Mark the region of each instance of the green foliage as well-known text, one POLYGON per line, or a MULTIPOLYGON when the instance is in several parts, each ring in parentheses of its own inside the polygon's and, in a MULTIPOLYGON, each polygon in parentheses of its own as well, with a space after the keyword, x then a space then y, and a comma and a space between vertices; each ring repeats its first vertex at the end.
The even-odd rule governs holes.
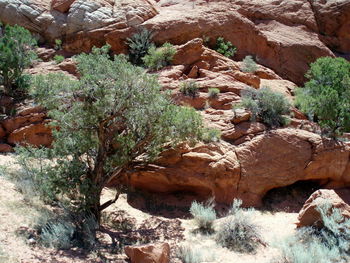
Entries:
POLYGON ((259 230, 259 227, 254 223, 252 219, 254 210, 245 210, 240 207, 242 203, 240 200, 235 200, 233 204, 232 208, 230 212, 231 216, 227 217, 221 226, 217 233, 217 242, 223 246, 228 248, 234 251, 242 253, 254 253, 259 246, 258 245, 263 243, 259 230))
POLYGON ((159 48, 154 47, 156 46, 151 46, 148 51, 148 54, 142 58, 143 61, 146 67, 152 70, 158 70, 168 65, 172 62, 173 58, 176 53, 176 50, 171 43, 165 43, 159 48))
POLYGON ((221 131, 216 129, 210 128, 204 128, 202 136, 202 140, 207 143, 214 142, 216 142, 220 140, 221 136, 221 131))
POLYGON ((54 59, 57 65, 58 64, 59 64, 63 62, 65 58, 63 58, 65 57, 60 55, 56 55, 55 54, 54 59))
POLYGON ((41 236, 41 240, 42 244, 48 247, 50 247, 58 249, 68 249, 72 247, 72 241, 75 228, 74 227, 70 222, 63 221, 59 221, 59 222, 52 223, 48 223, 42 230, 41 236))
POLYGON ((251 118, 254 122, 257 118, 258 119, 267 125, 271 127, 278 127, 282 126, 286 124, 286 119, 285 115, 290 113, 290 105, 284 95, 273 91, 269 87, 264 87, 257 90, 252 88, 248 88, 242 92, 242 100, 240 104, 235 107, 242 107, 248 109, 252 114, 251 118))
POLYGON ((57 50, 61 50, 62 48, 62 40, 60 39, 55 39, 55 44, 54 48, 57 50))
POLYGON ((144 63, 142 59, 143 57, 147 55, 148 51, 151 47, 155 47, 151 40, 152 38, 152 32, 151 32, 146 29, 142 29, 142 30, 136 33, 130 38, 127 39, 127 43, 129 50, 129 58, 132 64, 137 65, 141 65, 141 67, 144 63))
POLYGON ((6 25, 3 30, 3 35, 0 35, 0 85, 4 85, 4 92, 9 95, 14 95, 18 92, 23 90, 26 86, 28 77, 29 76, 23 77, 23 72, 25 68, 29 67, 32 62, 37 56, 33 50, 36 45, 35 39, 31 36, 30 32, 22 27, 16 25, 12 26, 6 25))
POLYGON ((208 94, 209 98, 216 98, 220 92, 221 91, 217 88, 209 88, 208 90, 208 94))
POLYGON ((180 91, 183 95, 188 96, 193 98, 197 97, 199 92, 198 89, 199 89, 197 83, 193 81, 185 81, 181 83, 180 87, 180 91))
POLYGON ((191 215, 193 216, 196 223, 196 224, 201 231, 207 233, 211 233, 213 230, 213 224, 216 219, 216 213, 214 207, 213 202, 208 201, 206 204, 199 203, 195 201, 191 204, 190 211, 191 215))
POLYGON ((49 187, 48 191, 53 193, 57 196, 62 195, 70 199, 78 209, 91 211, 99 221, 101 210, 116 201, 118 194, 115 199, 100 205, 100 195, 103 188, 112 180, 118 182, 126 170, 131 169, 136 159, 139 163, 153 160, 165 147, 174 146, 183 141, 193 142, 202 136, 202 120, 200 116, 194 109, 186 107, 179 107, 171 103, 170 95, 161 93, 156 76, 148 74, 141 68, 134 66, 128 62, 125 56, 115 56, 113 60, 108 55, 109 46, 105 46, 101 49, 94 48, 91 54, 82 54, 76 57, 80 79, 73 80, 63 75, 57 74, 36 77, 31 94, 37 102, 48 109, 48 114, 52 119, 51 125, 60 128, 52 130, 55 139, 52 149, 44 149, 48 163, 41 172, 49 187))
POLYGON ((232 58, 235 54, 237 50, 230 41, 224 41, 226 40, 222 37, 218 37, 216 43, 215 50, 219 53, 229 58, 232 58))
POLYGON ((296 105, 312 119, 318 122, 325 133, 334 136, 341 133, 350 131, 350 62, 349 62, 342 58, 323 57, 316 60, 316 62, 312 63, 310 69, 306 75, 309 81, 305 83, 304 88, 297 89, 297 96, 296 105))
POLYGON ((243 64, 241 70, 244 72, 251 73, 255 73, 253 72, 257 71, 258 67, 252 56, 249 55, 247 56, 243 59, 243 64))

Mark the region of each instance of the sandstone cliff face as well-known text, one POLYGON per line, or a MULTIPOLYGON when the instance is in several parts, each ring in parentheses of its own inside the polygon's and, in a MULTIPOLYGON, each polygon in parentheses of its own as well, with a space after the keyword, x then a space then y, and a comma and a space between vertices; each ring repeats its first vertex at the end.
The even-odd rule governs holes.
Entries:
POLYGON ((255 56, 261 64, 273 69, 282 77, 298 84, 302 82, 309 63, 322 56, 335 56, 331 50, 345 53, 350 51, 349 0, 331 1, 284 0, 248 1, 235 0, 227 2, 222 0, 210 1, 161 0, 156 2, 152 0, 100 0, 96 1, 70 0, 46 0, 42 1, 34 0, 23 1, 19 0, 0 0, 0 20, 6 23, 22 25, 39 34, 45 39, 51 41, 57 38, 64 40, 66 50, 75 52, 88 51, 95 45, 100 46, 108 42, 116 52, 126 52, 125 39, 135 32, 137 26, 146 27, 154 31, 154 40, 160 44, 167 41, 176 44, 182 44, 194 38, 206 36, 212 38, 212 42, 221 35, 238 47, 238 53, 236 58, 240 59, 249 54, 255 56))

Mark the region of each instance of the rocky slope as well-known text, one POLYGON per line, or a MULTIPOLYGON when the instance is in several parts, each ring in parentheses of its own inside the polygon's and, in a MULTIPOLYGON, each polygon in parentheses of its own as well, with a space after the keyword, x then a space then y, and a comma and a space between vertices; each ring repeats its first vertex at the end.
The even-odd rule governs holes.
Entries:
MULTIPOLYGON (((172 65, 157 72, 162 88, 172 90, 174 101, 181 105, 190 105, 199 110, 208 126, 219 129, 222 133, 221 141, 210 144, 199 144, 192 148, 184 145, 178 149, 165 152, 155 164, 137 168, 125 178, 135 187, 157 192, 173 192, 182 191, 194 193, 203 198, 214 196, 219 203, 230 204, 235 197, 241 198, 245 205, 259 206, 265 194, 272 189, 289 185, 298 181, 313 180, 330 187, 342 187, 350 184, 349 144, 326 140, 316 133, 318 127, 307 120, 297 109, 293 109, 294 117, 288 127, 270 131, 263 123, 249 122, 250 114, 244 110, 232 111, 232 106, 240 101, 240 92, 247 86, 258 88, 267 86, 284 94, 292 101, 295 85, 301 83, 308 64, 321 56, 334 56, 334 52, 350 52, 349 1, 308 2, 299 0, 293 1, 200 1, 190 2, 178 0, 157 2, 144 0, 92 1, 34 1, 0 0, 0 21, 20 24, 41 35, 43 39, 50 41, 62 37, 66 51, 77 52, 87 51, 94 45, 102 45, 107 41, 116 52, 127 52, 124 40, 134 32, 137 26, 146 27, 154 31, 154 40, 159 44, 167 41, 179 45, 172 65), (241 63, 227 58, 204 46, 201 37, 209 37, 213 40, 221 35, 239 47, 236 60, 248 54, 255 55, 260 65, 255 74, 240 71, 241 63), (195 81, 200 88, 196 98, 185 97, 178 89, 182 81, 195 81), (218 88, 221 92, 214 99, 208 96, 208 88, 218 88), (325 19, 335 14, 336 19, 325 19)), ((43 125, 47 118, 40 108, 18 111, 15 117, 1 122, 0 129, 0 151, 11 151, 14 144, 29 142, 39 145, 49 145, 52 139, 50 130, 43 125)), ((67 60, 58 65, 48 62, 41 62, 28 72, 34 74, 61 71, 78 78, 73 60, 67 60)), ((55 51, 41 50, 40 55, 44 61, 53 56, 55 51)))
POLYGON ((124 40, 134 32, 136 27, 142 26, 154 31, 154 40, 159 44, 167 41, 176 44, 181 44, 198 37, 209 37, 214 41, 218 36, 222 36, 233 43, 238 49, 237 58, 242 58, 246 55, 250 54, 255 56, 261 64, 273 69, 282 77, 300 84, 309 63, 321 56, 333 56, 335 52, 350 53, 350 0, 315 1, 299 0, 263 0, 246 1, 234 0, 229 1, 217 0, 204 1, 200 0, 187 1, 183 0, 161 0, 156 2, 152 0, 100 0, 96 1, 74 0, 64 0, 44 1, 30 0, 26 1, 16 0, 0 0, 0 21, 12 24, 19 24, 37 33, 45 40, 63 39, 66 50, 76 52, 87 51, 94 45, 102 45, 106 42, 110 44, 115 52, 126 52, 124 40))

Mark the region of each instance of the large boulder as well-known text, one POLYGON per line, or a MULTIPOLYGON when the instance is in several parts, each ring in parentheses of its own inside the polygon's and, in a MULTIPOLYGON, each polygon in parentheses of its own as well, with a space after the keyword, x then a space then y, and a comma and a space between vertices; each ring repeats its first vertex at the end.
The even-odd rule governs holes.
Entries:
POLYGON ((156 244, 150 244, 138 246, 126 246, 124 250, 126 254, 130 259, 131 263, 169 263, 170 261, 170 247, 168 243, 160 243, 156 244))
POLYGON ((321 214, 319 210, 322 206, 326 205, 327 211, 323 211, 329 216, 334 212, 334 209, 339 209, 341 213, 345 219, 350 219, 350 206, 346 203, 337 194, 334 190, 328 190, 322 189, 313 193, 305 203, 299 213, 298 218, 297 227, 314 226, 319 226, 319 227, 323 226, 323 219, 321 214))

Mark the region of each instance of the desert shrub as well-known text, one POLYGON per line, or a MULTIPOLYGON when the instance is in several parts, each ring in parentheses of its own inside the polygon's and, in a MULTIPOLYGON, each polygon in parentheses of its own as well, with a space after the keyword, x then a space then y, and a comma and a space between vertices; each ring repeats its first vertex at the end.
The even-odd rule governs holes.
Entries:
POLYGON ((4 92, 9 95, 14 95, 21 91, 22 92, 26 88, 28 76, 23 77, 23 73, 25 68, 29 67, 33 60, 37 58, 33 48, 36 46, 36 41, 31 35, 29 31, 17 25, 13 26, 6 25, 3 30, 3 34, 0 37, 0 85, 4 85, 4 92))
POLYGON ((279 127, 285 125, 287 120, 285 115, 290 113, 290 105, 288 101, 283 94, 272 91, 269 87, 264 87, 257 90, 252 88, 248 88, 242 91, 242 102, 234 108, 241 107, 245 108, 252 112, 251 119, 254 121, 258 119, 267 125, 271 127, 279 127))
POLYGON ((185 81, 181 83, 180 87, 180 91, 183 95, 188 96, 194 98, 197 96, 198 96, 199 90, 199 88, 195 81, 185 81))
POLYGON ((229 58, 232 58, 235 54, 237 50, 230 41, 224 41, 226 40, 222 37, 218 37, 216 43, 215 50, 219 53, 229 58))
POLYGON ((194 217, 195 222, 197 226, 201 231, 209 233, 213 231, 213 224, 216 219, 216 213, 214 207, 213 202, 208 201, 206 204, 199 203, 195 201, 191 204, 190 211, 191 215, 194 217))
POLYGON ((143 65, 144 63, 142 59, 143 57, 147 55, 148 51, 151 47, 155 47, 151 40, 152 38, 152 32, 147 30, 148 29, 143 29, 133 35, 132 37, 127 39, 127 43, 129 52, 129 56, 130 62, 134 64, 135 65, 143 65))
POLYGON ((253 222, 252 217, 254 210, 248 210, 241 208, 242 200, 235 200, 230 211, 229 210, 229 215, 222 224, 219 229, 216 236, 217 242, 223 246, 228 248, 234 251, 242 253, 254 253, 259 245, 263 243, 259 230, 259 227, 253 222))
POLYGON ((60 39, 55 39, 55 42, 54 49, 59 50, 63 49, 62 48, 62 40, 60 39))
POLYGON ((339 209, 331 209, 331 204, 326 201, 324 203, 320 203, 317 209, 321 214, 323 224, 322 227, 317 226, 311 227, 304 227, 297 230, 295 235, 287 237, 283 240, 278 242, 275 246, 281 250, 281 256, 275 261, 281 263, 289 262, 296 263, 342 263, 349 262, 350 258, 350 220, 344 218, 339 209))
POLYGON ((209 98, 216 98, 220 92, 221 91, 217 88, 209 88, 208 90, 208 94, 209 98))
POLYGON ((73 246, 72 241, 75 230, 75 229, 74 225, 69 222, 64 221, 60 220, 60 221, 52 223, 51 222, 46 224, 44 228, 42 230, 41 236, 41 240, 42 244, 48 247, 50 247, 58 249, 68 249, 72 247, 73 246))
POLYGON ((201 138, 203 125, 201 117, 194 109, 187 107, 180 107, 172 104, 170 97, 166 94, 161 93, 156 76, 148 74, 141 68, 134 66, 123 56, 115 56, 113 61, 108 54, 109 46, 100 49, 94 48, 91 54, 81 54, 76 57, 80 79, 73 80, 61 74, 52 74, 36 77, 32 88, 31 93, 36 102, 48 109, 48 114, 52 120, 51 125, 60 129, 53 129, 54 141, 52 148, 23 150, 28 157, 35 158, 37 151, 42 151, 48 165, 44 165, 40 171, 40 180, 45 177, 45 193, 51 193, 56 199, 66 198, 75 210, 92 213, 99 223, 101 211, 118 200, 119 191, 113 199, 101 204, 100 200, 102 189, 113 180, 117 181, 121 179, 124 173, 135 164, 135 159, 139 162, 147 162, 153 160, 166 147, 176 146, 180 142, 186 141, 192 143, 201 138))
POLYGON ((155 46, 151 46, 148 51, 147 55, 142 58, 143 61, 146 67, 152 70, 158 70, 168 65, 170 65, 176 52, 176 50, 173 46, 173 45, 169 43, 166 43, 161 46, 163 47, 156 48, 155 46))
POLYGON ((221 131, 216 129, 210 128, 205 128, 203 132, 202 139, 204 142, 208 143, 212 142, 216 142, 220 140, 221 136, 221 131))
POLYGON ((258 67, 252 56, 249 55, 247 56, 243 59, 243 64, 241 70, 244 72, 254 73, 258 68, 258 67))
POLYGON ((177 257, 180 258, 183 263, 196 263, 209 262, 213 262, 214 259, 216 259, 216 255, 210 251, 205 247, 196 246, 192 244, 183 244, 178 247, 176 254, 177 257))
POLYGON ((56 55, 55 54, 54 59, 57 65, 58 64, 59 64, 63 62, 65 58, 63 58, 65 57, 60 55, 56 55))
POLYGON ((310 69, 306 75, 308 82, 305 83, 304 87, 297 90, 296 95, 296 105, 313 120, 318 122, 324 133, 334 137, 339 134, 350 131, 350 62, 342 58, 323 57, 316 60, 316 62, 312 63, 310 69))

